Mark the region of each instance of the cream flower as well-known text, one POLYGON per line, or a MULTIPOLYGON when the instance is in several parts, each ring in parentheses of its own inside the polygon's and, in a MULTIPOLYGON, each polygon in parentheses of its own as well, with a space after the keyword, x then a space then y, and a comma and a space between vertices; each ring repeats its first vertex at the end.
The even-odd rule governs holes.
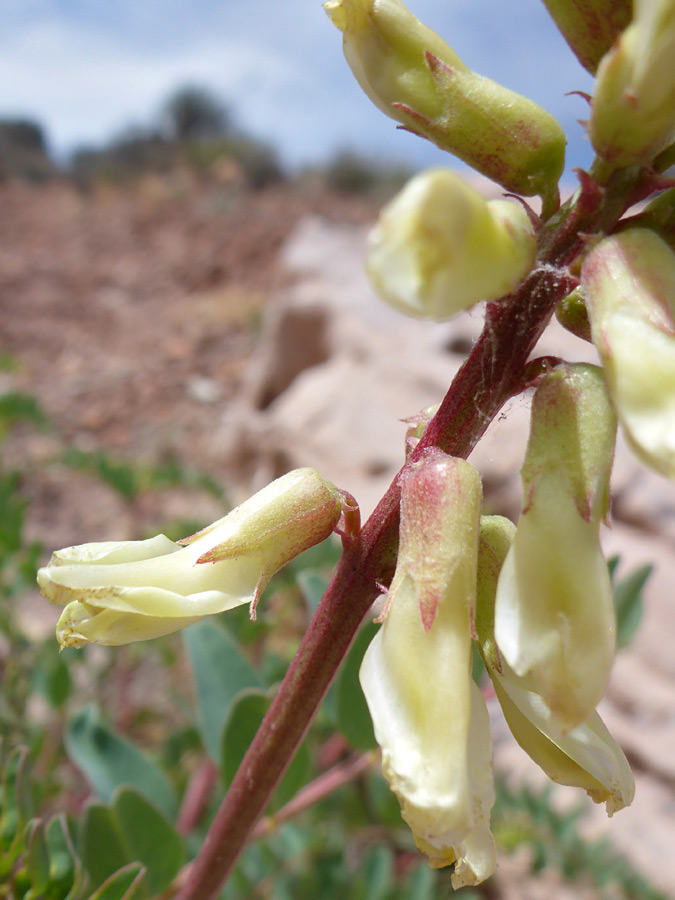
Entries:
POLYGON ((93 543, 56 551, 48 565, 38 571, 38 583, 45 598, 66 606, 57 625, 57 637, 62 647, 79 647, 88 642, 116 645, 159 637, 184 627, 202 617, 248 603, 252 610, 272 575, 292 558, 329 535, 340 518, 341 504, 339 492, 312 469, 298 469, 274 481, 219 521, 177 545, 162 534, 145 541, 93 543))
POLYGON ((675 253, 659 236, 650 230, 634 228, 604 239, 588 255, 582 270, 582 280, 594 342, 602 359, 608 390, 627 439, 641 460, 667 477, 675 479, 675 253))
POLYGON ((489 726, 485 704, 470 675, 471 652, 470 613, 475 590, 476 556, 481 493, 479 476, 468 463, 432 450, 403 474, 399 560, 390 589, 384 623, 366 652, 359 675, 372 717, 376 738, 382 749, 383 772, 399 800, 403 817, 412 829, 417 846, 429 856, 432 867, 456 864, 452 885, 476 884, 488 877, 495 867, 495 850, 488 823, 493 796, 489 726))
POLYGON ((373 284, 384 300, 408 315, 439 320, 447 319, 480 301, 497 299, 513 291, 530 271, 535 261, 536 243, 533 227, 521 204, 506 200, 487 201, 454 172, 439 168, 429 170, 414 177, 382 211, 378 223, 371 233, 366 266, 373 284))
POLYGON ((607 507, 609 476, 613 458, 616 423, 599 368, 582 365, 561 368, 544 378, 534 394, 529 444, 521 474, 523 485, 523 506, 516 533, 498 579, 495 615, 495 639, 500 652, 519 677, 530 673, 537 692, 544 698, 552 714, 551 726, 563 734, 586 720, 604 694, 615 652, 615 621, 611 586, 599 539, 599 528, 607 507))
POLYGON ((675 140, 675 0, 634 0, 633 20, 601 62, 598 69, 589 125, 589 134, 597 153, 618 166, 648 161, 675 140))
POLYGON ((632 803, 635 789, 633 777, 625 756, 596 712, 592 712, 585 721, 563 735, 554 726, 554 717, 545 700, 536 690, 532 676, 520 677, 513 672, 499 652, 494 640, 494 617, 495 597, 500 571, 515 536, 516 528, 509 520, 498 516, 482 517, 478 559, 477 602, 475 627, 479 648, 509 728, 518 743, 552 780, 558 783, 583 788, 596 803, 604 802, 609 815, 632 803))

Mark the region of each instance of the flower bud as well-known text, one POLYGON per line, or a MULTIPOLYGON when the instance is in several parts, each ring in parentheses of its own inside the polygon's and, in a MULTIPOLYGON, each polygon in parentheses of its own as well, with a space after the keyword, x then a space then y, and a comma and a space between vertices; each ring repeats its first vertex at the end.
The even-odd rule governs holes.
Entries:
POLYGON ((481 530, 479 543, 475 629, 479 647, 507 723, 516 741, 554 782, 585 789, 595 802, 605 802, 608 815, 631 803, 634 793, 634 780, 625 756, 595 711, 585 721, 563 736, 555 726, 555 718, 543 697, 535 691, 533 676, 518 677, 500 655, 494 640, 494 621, 495 599, 500 572, 514 539, 516 529, 510 521, 500 516, 481 517, 481 530))
POLYGON ((559 303, 555 312, 558 322, 567 330, 579 338, 588 342, 592 341, 590 324, 584 296, 580 288, 576 288, 559 303))
POLYGON ((612 46, 619 35, 630 23, 632 12, 632 0, 542 0, 560 31, 580 62, 591 74, 595 74, 598 65, 602 57, 612 46))
POLYGON ((629 229, 603 240, 590 252, 584 263, 582 277, 594 342, 602 359, 608 390, 630 445, 645 463, 667 477, 675 478, 675 253, 659 236, 647 229, 629 229))
POLYGON ((382 769, 401 805, 402 816, 411 827, 417 846, 429 856, 432 867, 456 864, 452 886, 477 883, 490 875, 495 865, 495 851, 489 828, 489 813, 493 800, 489 727, 485 702, 470 677, 471 656, 470 611, 474 599, 481 488, 478 473, 466 462, 431 449, 402 474, 399 555, 382 626, 368 648, 359 675, 372 718, 376 738, 382 749, 382 769))
POLYGON ((600 548, 599 527, 606 511, 616 425, 599 368, 587 365, 563 367, 544 377, 533 397, 530 437, 521 476, 523 483, 523 508, 512 545, 500 573, 495 608, 495 638, 502 656, 519 677, 531 673, 534 687, 550 708, 555 728, 563 734, 586 720, 604 693, 614 655, 615 627, 612 594, 607 567, 600 548))
POLYGON ((56 604, 67 604, 57 624, 57 637, 62 647, 79 647, 88 642, 116 645, 163 636, 186 626, 204 616, 249 603, 252 610, 272 575, 293 557, 327 537, 339 521, 341 506, 340 493, 310 468, 296 470, 276 480, 219 521, 177 545, 161 534, 149 540, 87 544, 55 552, 48 566, 38 570, 38 581, 42 594, 56 604))
POLYGON ((406 462, 422 437, 428 424, 438 411, 440 404, 435 404, 425 408, 418 413, 403 420, 407 427, 404 439, 406 462))
POLYGON ((671 143, 675 137, 675 0, 635 0, 633 21, 625 30, 611 51, 606 54, 598 69, 589 125, 589 132, 594 148, 606 160, 617 166, 648 162, 671 143))
POLYGON ((520 203, 504 200, 487 201, 458 175, 447 169, 432 169, 417 175, 404 188, 381 212, 378 224, 371 232, 367 259, 367 271, 378 293, 395 308, 412 316, 444 320, 482 300, 495 300, 513 291, 529 272, 535 261, 536 241, 532 225, 520 203))
POLYGON ((441 38, 415 18, 399 0, 327 0, 324 7, 332 21, 342 32, 345 57, 361 87, 378 108, 410 130, 430 140, 512 192, 528 195, 553 193, 564 166, 565 136, 558 122, 534 102, 470 71, 453 51, 441 38))

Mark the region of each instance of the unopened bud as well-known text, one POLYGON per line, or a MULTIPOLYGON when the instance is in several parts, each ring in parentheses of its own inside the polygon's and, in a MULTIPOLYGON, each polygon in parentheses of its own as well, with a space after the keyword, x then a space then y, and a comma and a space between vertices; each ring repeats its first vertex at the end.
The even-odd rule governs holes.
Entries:
POLYGON ((556 318, 563 327, 579 338, 588 342, 592 342, 590 323, 582 290, 577 288, 561 301, 556 308, 556 318))
POLYGON ((495 300, 513 291, 530 271, 535 261, 536 241, 532 225, 520 203, 506 200, 487 201, 458 175, 446 169, 432 169, 415 176, 382 211, 377 225, 371 233, 367 259, 367 271, 378 293, 392 306, 411 316, 444 320, 482 300, 495 300))
POLYGON ((669 478, 675 478, 675 253, 658 235, 647 229, 629 229, 603 240, 588 254, 582 270, 582 281, 587 300, 594 342, 602 359, 608 390, 627 439, 638 456, 648 465, 669 478))
POLYGON ((537 194, 551 196, 564 167, 565 135, 557 121, 534 102, 488 79, 471 72, 452 49, 437 35, 413 16, 399 0, 327 0, 324 6, 334 24, 342 31, 345 56, 362 89, 380 109, 407 129, 428 139, 512 192, 529 196, 537 194))
POLYGON ((632 0, 543 0, 549 13, 581 64, 594 75, 601 59, 612 46, 617 37, 630 24, 632 12, 632 0))
POLYGON ((589 132, 594 148, 604 159, 617 166, 649 162, 675 139, 675 0, 635 0, 633 21, 624 31, 614 47, 604 57, 598 69, 589 125, 589 132))

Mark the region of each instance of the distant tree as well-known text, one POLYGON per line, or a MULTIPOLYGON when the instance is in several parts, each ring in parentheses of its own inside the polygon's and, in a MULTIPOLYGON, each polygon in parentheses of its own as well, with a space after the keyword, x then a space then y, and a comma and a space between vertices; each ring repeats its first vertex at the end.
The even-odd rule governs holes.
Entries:
POLYGON ((74 152, 71 162, 71 173, 83 185, 100 178, 113 182, 123 182, 137 177, 146 172, 166 172, 176 163, 176 147, 164 137, 155 131, 136 128, 131 128, 112 140, 108 145, 100 149, 83 147, 74 152))
POLYGON ((231 133, 232 125, 230 113, 222 103, 207 89, 197 86, 188 85, 178 89, 165 104, 163 117, 169 139, 182 142, 209 140, 223 137, 231 133))
POLYGON ((19 118, 15 119, 0 119, 0 178, 19 177, 35 180, 40 180, 55 174, 55 168, 49 156, 43 129, 38 123, 27 119, 19 118))

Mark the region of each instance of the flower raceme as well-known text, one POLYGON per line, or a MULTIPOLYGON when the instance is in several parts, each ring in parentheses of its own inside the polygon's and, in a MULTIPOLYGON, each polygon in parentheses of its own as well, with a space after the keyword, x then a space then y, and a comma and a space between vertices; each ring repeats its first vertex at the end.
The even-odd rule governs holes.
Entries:
POLYGON ((631 228, 603 240, 588 254, 582 270, 582 283, 590 320, 593 340, 600 355, 609 393, 628 441, 642 461, 667 477, 675 479, 675 253, 662 238, 648 229, 631 228))
POLYGON ((413 831, 415 842, 436 868, 456 862, 453 886, 479 883, 491 874, 495 865, 495 850, 489 827, 489 813, 493 800, 489 726, 485 702, 471 678, 470 612, 475 592, 477 544, 481 498, 480 476, 468 463, 431 449, 402 473, 399 557, 384 613, 384 622, 365 654, 359 676, 382 752, 383 771, 400 803, 402 815, 413 831))
POLYGON ((348 63, 361 87, 375 105, 405 128, 430 140, 512 192, 528 196, 553 193, 564 166, 565 135, 557 121, 534 102, 470 70, 442 38, 423 24, 398 0, 328 0, 323 4, 331 20, 343 33, 343 49, 348 63))
POLYGON ((414 177, 382 211, 377 225, 371 233, 367 259, 367 271, 378 292, 392 306, 412 316, 444 320, 482 300, 495 300, 514 290, 530 271, 535 262, 536 240, 532 224, 520 203, 506 200, 487 201, 458 175, 450 170, 438 168, 429 170, 414 177))
POLYGON ((331 534, 341 516, 341 494, 334 486, 324 480, 311 468, 294 470, 276 480, 224 517, 196 534, 176 544, 162 534, 145 541, 93 543, 54 552, 50 564, 38 571, 38 582, 44 597, 65 607, 57 625, 57 637, 61 647, 82 647, 87 641, 112 646, 155 638, 179 630, 200 618, 248 603, 254 617, 256 603, 272 575, 291 559, 331 534))

